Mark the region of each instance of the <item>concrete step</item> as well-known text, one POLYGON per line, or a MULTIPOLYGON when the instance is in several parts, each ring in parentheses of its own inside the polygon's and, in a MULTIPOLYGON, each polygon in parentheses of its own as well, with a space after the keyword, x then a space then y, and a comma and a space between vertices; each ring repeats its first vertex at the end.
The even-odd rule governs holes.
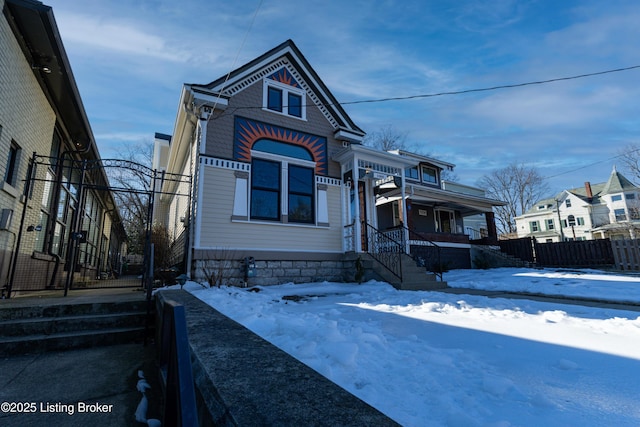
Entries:
POLYGON ((153 323, 151 319, 147 329, 147 304, 146 300, 109 301, 90 303, 69 303, 59 298, 53 303, 36 301, 15 301, 0 307, 0 356, 17 355, 82 348, 88 348, 105 345, 126 344, 143 341, 147 331, 152 334, 153 323))
POLYGON ((78 304, 70 303, 42 304, 26 303, 7 306, 0 306, 0 321, 9 320, 48 317, 58 317, 88 314, 104 314, 124 312, 146 311, 147 303, 143 300, 136 300, 132 301, 107 302, 91 303, 82 303, 78 304))
POLYGON ((15 319, 0 322, 0 339, 3 337, 16 337, 30 335, 52 335, 58 333, 65 333, 75 331, 102 329, 125 328, 130 328, 145 324, 146 312, 125 312, 123 313, 97 314, 87 314, 76 316, 50 317, 43 317, 23 319, 15 319))
POLYGON ((95 330, 77 331, 59 333, 48 335, 32 335, 13 337, 4 337, 0 338, 0 357, 76 349, 121 344, 129 344, 143 341, 145 332, 144 326, 132 328, 115 328, 95 330))

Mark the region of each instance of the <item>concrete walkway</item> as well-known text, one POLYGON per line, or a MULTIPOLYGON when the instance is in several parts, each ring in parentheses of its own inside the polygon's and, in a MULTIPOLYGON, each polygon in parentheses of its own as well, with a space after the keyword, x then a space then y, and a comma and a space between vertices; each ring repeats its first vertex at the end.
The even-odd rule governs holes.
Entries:
MULTIPOLYGON (((152 388, 147 394, 149 401, 148 418, 161 419, 161 391, 155 363, 155 348, 153 344, 145 346, 141 343, 9 357, 0 359, 0 404, 10 403, 9 409, 22 410, 23 413, 0 411, 0 425, 5 426, 143 426, 135 420, 135 412, 142 394, 136 390, 138 370, 142 370, 152 388), (24 413, 24 407, 35 412, 24 413)), ((144 298, 144 292, 128 289, 106 289, 97 291, 72 291, 66 298, 60 293, 38 294, 31 296, 0 300, 0 306, 16 306, 66 304, 72 301, 81 303, 144 298)), ((590 306, 640 312, 640 304, 618 303, 581 298, 455 288, 449 288, 436 291, 454 294, 480 295, 495 298, 525 299, 554 303, 590 306)))
MULTIPOLYGON (((0 358, 0 426, 143 426, 135 420, 135 411, 143 395, 137 390, 138 371, 142 370, 152 388, 147 393, 149 404, 147 417, 161 419, 161 392, 155 360, 155 348, 154 344, 133 343, 119 345, 25 355, 0 358)), ((0 307, 46 306, 73 303, 90 303, 144 299, 144 293, 132 289, 72 290, 66 298, 59 292, 34 294, 0 301, 0 307)))
POLYGON ((636 311, 640 312, 640 303, 607 301, 605 300, 583 297, 557 296, 533 293, 521 292, 495 291, 461 288, 448 288, 436 290, 433 292, 440 292, 464 295, 462 294, 484 296, 492 298, 523 299, 543 302, 605 308, 621 310, 636 311))
POLYGON ((145 347, 141 344, 127 344, 96 348, 11 357, 0 360, 0 425, 12 427, 35 426, 143 426, 135 420, 135 412, 142 395, 137 390, 138 370, 142 370, 153 389, 147 393, 149 402, 148 418, 160 418, 161 391, 154 362, 154 346, 145 347), (7 412, 7 402, 10 406, 7 412))

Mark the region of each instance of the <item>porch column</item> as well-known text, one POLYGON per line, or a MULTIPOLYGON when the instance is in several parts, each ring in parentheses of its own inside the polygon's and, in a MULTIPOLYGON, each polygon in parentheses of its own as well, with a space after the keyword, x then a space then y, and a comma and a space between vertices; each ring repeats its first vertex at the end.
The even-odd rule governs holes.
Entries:
POLYGON ((406 187, 405 176, 405 169, 401 167, 401 197, 402 217, 403 231, 403 235, 405 246, 404 250, 406 254, 410 254, 410 240, 409 232, 407 216, 407 200, 405 191, 406 187))
POLYGON ((497 231, 495 223, 495 219, 494 212, 492 211, 490 212, 485 212, 485 218, 487 227, 488 237, 492 237, 496 239, 497 241, 497 231))

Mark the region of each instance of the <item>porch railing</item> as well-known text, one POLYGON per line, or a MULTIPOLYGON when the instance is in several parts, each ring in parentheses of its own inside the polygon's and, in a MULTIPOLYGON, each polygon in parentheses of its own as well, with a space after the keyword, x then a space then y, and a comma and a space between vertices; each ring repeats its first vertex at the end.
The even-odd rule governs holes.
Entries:
POLYGON ((402 227, 407 231, 409 242, 409 249, 410 255, 416 262, 419 266, 423 267, 437 276, 441 282, 443 279, 443 273, 445 269, 441 259, 441 247, 420 233, 406 227, 402 227))
POLYGON ((403 251, 405 251, 405 236, 408 236, 409 249, 407 254, 414 259, 418 266, 423 267, 427 270, 435 274, 442 281, 442 276, 444 268, 441 259, 441 247, 420 233, 410 229, 405 226, 400 226, 382 233, 390 238, 403 244, 403 251))
POLYGON ((402 280, 402 272, 401 257, 405 252, 405 246, 402 240, 397 240, 382 232, 366 222, 362 222, 363 229, 366 230, 364 234, 366 239, 365 246, 369 254, 386 269, 399 279, 402 280))

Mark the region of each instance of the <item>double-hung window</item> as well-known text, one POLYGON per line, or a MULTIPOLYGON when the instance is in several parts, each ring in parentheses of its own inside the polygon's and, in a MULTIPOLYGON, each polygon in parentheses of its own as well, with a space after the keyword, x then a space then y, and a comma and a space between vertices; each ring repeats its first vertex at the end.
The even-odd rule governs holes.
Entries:
POLYGON ((315 223, 315 175, 314 170, 315 164, 310 153, 304 147, 266 139, 254 143, 252 154, 251 181, 250 214, 251 219, 295 223, 304 223, 311 224, 315 223))
POLYGON ((251 217, 257 219, 276 220, 280 220, 280 204, 281 186, 280 163, 278 162, 256 158, 252 160, 251 201, 251 217))
POLYGON ((288 222, 314 223, 313 204, 314 194, 313 190, 314 186, 314 176, 313 169, 292 164, 288 164, 288 171, 289 183, 288 188, 289 192, 288 199, 288 222))

